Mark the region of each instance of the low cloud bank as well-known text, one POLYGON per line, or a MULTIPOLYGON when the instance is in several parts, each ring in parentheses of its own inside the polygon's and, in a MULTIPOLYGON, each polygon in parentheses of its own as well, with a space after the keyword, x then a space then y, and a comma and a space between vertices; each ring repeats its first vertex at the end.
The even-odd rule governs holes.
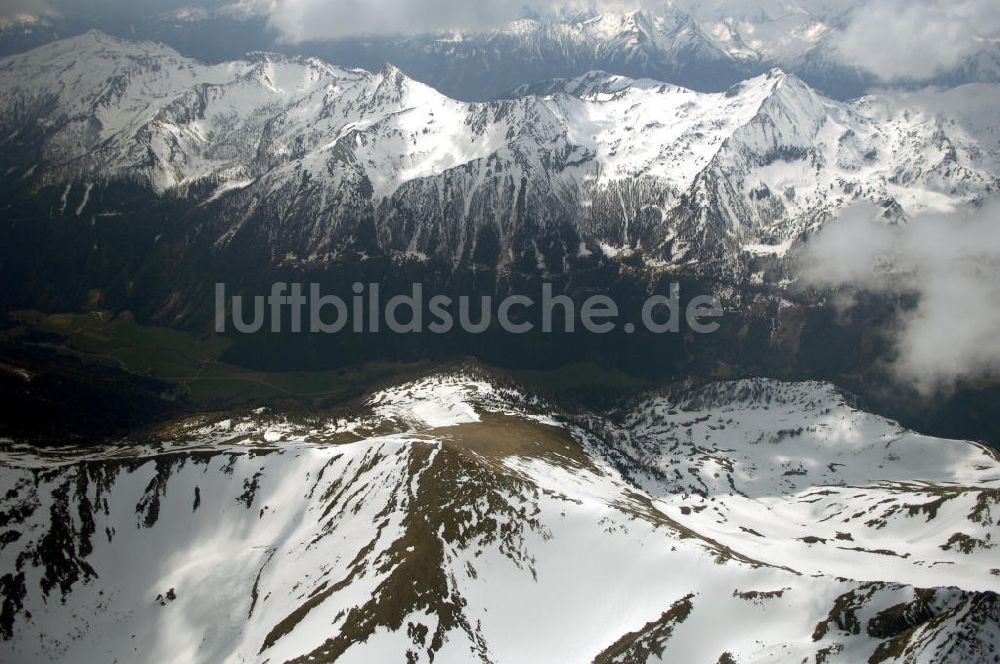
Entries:
POLYGON ((914 294, 917 306, 897 314, 895 329, 890 330, 896 353, 890 368, 900 380, 908 382, 925 395, 953 389, 958 382, 1000 376, 1000 201, 994 200, 983 207, 961 215, 923 214, 904 225, 889 225, 880 219, 879 210, 869 204, 854 206, 812 238, 807 245, 801 277, 806 286, 844 290, 914 294))
POLYGON ((996 48, 995 42, 1000 35, 1000 12, 993 0, 874 0, 860 5, 849 13, 847 26, 837 36, 836 53, 841 61, 868 71, 884 81, 901 79, 927 80, 957 67, 967 58, 989 48, 996 48))

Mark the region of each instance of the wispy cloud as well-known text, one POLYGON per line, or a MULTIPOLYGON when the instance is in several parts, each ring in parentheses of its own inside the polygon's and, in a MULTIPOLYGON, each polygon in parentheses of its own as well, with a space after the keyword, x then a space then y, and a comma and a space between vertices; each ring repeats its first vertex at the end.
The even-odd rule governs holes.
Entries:
POLYGON ((875 0, 861 4, 850 13, 848 26, 838 34, 835 54, 844 62, 864 69, 885 81, 901 79, 926 80, 956 67, 966 58, 993 44, 1000 36, 1000 14, 994 0, 875 0))
POLYGON ((46 0, 3 0, 0 4, 0 25, 6 24, 18 21, 37 19, 58 15, 57 10, 46 0))
POLYGON ((500 27, 527 14, 548 14, 589 9, 607 12, 625 12, 639 9, 646 4, 662 7, 664 3, 648 3, 643 0, 525 0, 518 2, 502 0, 257 0, 268 11, 272 25, 279 30, 286 40, 296 42, 353 36, 430 33, 454 30, 482 31, 500 27))
POLYGON ((877 219, 880 211, 869 205, 860 205, 847 210, 840 219, 824 228, 808 243, 802 276, 804 283, 825 288, 913 294, 916 298, 916 307, 898 313, 895 328, 887 331, 892 336, 896 353, 890 364, 894 374, 926 395, 953 388, 958 381, 1000 376, 1000 201, 994 200, 982 208, 956 215, 927 214, 916 217, 906 225, 890 226, 877 219))
POLYGON ((272 5, 270 13, 271 22, 290 42, 341 37, 351 35, 366 35, 425 32, 455 28, 481 29, 511 20, 519 16, 519 7, 505 0, 425 0, 418 3, 405 0, 286 0, 272 5))
POLYGON ((90 22, 99 27, 109 19, 121 19, 125 17, 141 19, 159 15, 165 12, 179 12, 183 10, 192 16, 202 14, 225 14, 234 15, 252 13, 266 15, 280 4, 279 0, 72 0, 0 0, 0 22, 27 18, 66 17, 90 22))

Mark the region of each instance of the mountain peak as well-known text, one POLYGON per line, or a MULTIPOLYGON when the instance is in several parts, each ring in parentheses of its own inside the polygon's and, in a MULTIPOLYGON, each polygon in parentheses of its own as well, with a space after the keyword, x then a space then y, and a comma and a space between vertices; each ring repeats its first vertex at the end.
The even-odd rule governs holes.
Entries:
POLYGON ((129 40, 120 38, 96 29, 92 29, 78 35, 44 44, 33 49, 4 59, 45 66, 64 59, 70 60, 73 65, 83 66, 85 61, 90 61, 89 66, 93 68, 93 60, 112 60, 116 58, 155 57, 173 58, 179 60, 188 60, 171 48, 159 42, 129 40))
POLYGON ((599 14, 584 22, 590 33, 601 39, 612 39, 628 34, 650 34, 654 28, 654 24, 651 18, 640 9, 633 12, 623 14, 619 13, 605 13, 599 14))
POLYGON ((818 98, 812 88, 797 76, 777 67, 775 67, 760 75, 737 84, 733 86, 726 92, 727 96, 734 96, 746 90, 757 89, 764 91, 767 97, 789 98, 795 96, 818 98))
POLYGON ((624 76, 616 75, 600 70, 593 70, 575 78, 566 81, 562 91, 572 96, 582 97, 598 93, 613 94, 626 90, 636 82, 632 79, 624 76))
POLYGON ((80 48, 97 47, 108 49, 131 51, 152 49, 173 51, 161 43, 156 42, 124 39, 97 29, 91 29, 76 36, 44 45, 40 48, 44 49, 48 46, 62 45, 80 48))
POLYGON ((392 63, 386 62, 378 73, 387 80, 406 77, 402 70, 392 63))
POLYGON ((771 96, 781 99, 788 103, 794 103, 812 106, 821 105, 821 99, 811 87, 797 76, 776 68, 769 71, 766 77, 772 83, 771 96))
POLYGON ((772 67, 763 75, 769 80, 782 80, 788 76, 788 75, 782 68, 778 67, 772 67))
POLYGON ((377 76, 380 80, 378 86, 380 93, 399 98, 402 96, 411 81, 400 68, 390 63, 385 63, 377 76))

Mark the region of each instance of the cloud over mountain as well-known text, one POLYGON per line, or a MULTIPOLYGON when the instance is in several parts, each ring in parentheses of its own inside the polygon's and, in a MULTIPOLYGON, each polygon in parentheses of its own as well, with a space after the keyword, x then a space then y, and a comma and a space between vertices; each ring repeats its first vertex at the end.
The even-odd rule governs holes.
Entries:
POLYGON ((990 42, 996 42, 1000 34, 1000 15, 994 3, 984 0, 919 0, 915 2, 904 0, 876 0, 860 5, 849 14, 849 23, 837 40, 837 54, 842 61, 869 71, 883 80, 908 79, 925 80, 957 66, 966 58, 980 51, 990 42))
POLYGON ((806 282, 813 285, 915 295, 917 306, 899 313, 892 333, 897 354, 891 367, 898 376, 926 395, 951 388, 960 380, 974 380, 1000 373, 1000 341, 996 335, 1000 325, 1000 201, 994 200, 983 207, 963 215, 921 214, 904 226, 889 226, 873 220, 877 212, 870 204, 848 209, 838 221, 822 229, 808 246, 803 276, 806 282))

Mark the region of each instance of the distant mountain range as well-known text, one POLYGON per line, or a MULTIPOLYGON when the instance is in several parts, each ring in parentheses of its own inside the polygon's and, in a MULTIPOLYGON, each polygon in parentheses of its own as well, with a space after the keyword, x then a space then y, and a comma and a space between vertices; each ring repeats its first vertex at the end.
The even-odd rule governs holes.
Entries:
POLYGON ((128 202, 104 192, 127 185, 181 208, 203 244, 221 251, 244 243, 265 248, 271 266, 328 263, 359 254, 386 253, 398 259, 506 267, 526 262, 544 273, 560 273, 580 259, 640 256, 648 267, 723 273, 739 279, 761 258, 778 258, 848 203, 865 199, 883 207, 888 218, 976 202, 997 188, 996 152, 953 118, 895 108, 890 100, 869 97, 850 105, 821 97, 795 76, 776 69, 716 93, 701 93, 647 79, 635 80, 600 72, 523 90, 513 99, 482 103, 454 101, 389 65, 377 73, 339 68, 315 59, 264 54, 233 62, 206 66, 155 43, 126 41, 93 32, 0 61, 2 167, 14 192, 46 203, 48 216, 99 219, 131 214, 128 202))
MULTIPOLYGON (((692 2, 665 4, 658 9, 628 12, 562 11, 546 16, 534 14, 491 31, 341 38, 296 44, 285 41, 267 21, 266 13, 247 3, 210 9, 188 7, 174 12, 146 15, 138 8, 124 15, 96 12, 61 18, 44 16, 0 27, 0 54, 10 54, 95 28, 123 37, 164 42, 186 55, 213 63, 243 58, 247 52, 263 49, 314 57, 343 66, 378 70, 389 61, 415 78, 456 99, 481 102, 496 99, 515 87, 556 78, 572 78, 596 69, 634 78, 649 78, 702 91, 719 92, 737 82, 778 67, 795 74, 827 96, 843 100, 859 96, 881 84, 871 73, 842 63, 835 54, 839 32, 856 6, 849 3, 755 3, 751 6, 692 2)), ((984 42, 983 48, 929 83, 950 85, 1000 81, 1000 46, 984 42)))

